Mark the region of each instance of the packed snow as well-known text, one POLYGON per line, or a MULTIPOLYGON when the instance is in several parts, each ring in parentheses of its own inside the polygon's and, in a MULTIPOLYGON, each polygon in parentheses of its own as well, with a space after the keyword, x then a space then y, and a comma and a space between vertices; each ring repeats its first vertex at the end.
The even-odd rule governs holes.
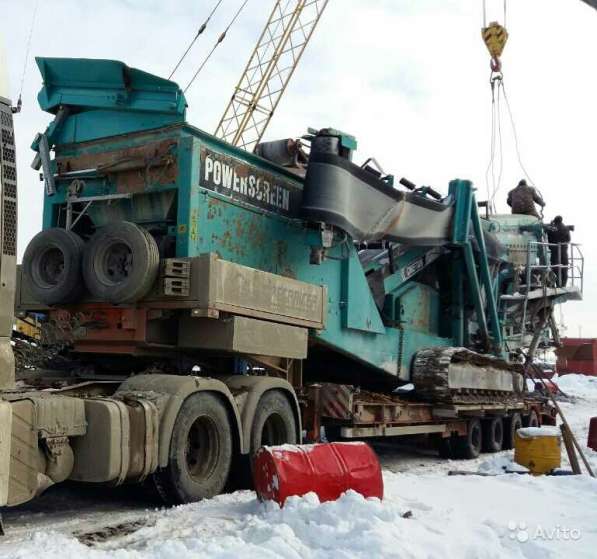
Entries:
POLYGON ((554 426, 543 426, 541 427, 529 427, 518 429, 517 433, 520 437, 525 438, 550 437, 554 437, 561 438, 561 432, 559 428, 554 426))
MULTIPOLYGON (((48 513, 25 523, 26 511, 8 513, 6 525, 7 535, 0 547, 0 557, 21 558, 161 558, 184 559, 188 557, 243 558, 369 558, 373 557, 436 558, 594 558, 597 547, 597 481, 586 475, 532 477, 512 462, 512 452, 504 452, 468 461, 443 461, 429 454, 400 452, 388 445, 379 449, 384 472, 385 500, 368 499, 349 491, 335 502, 320 503, 314 494, 289 499, 282 510, 275 503, 260 503, 251 491, 239 491, 202 502, 170 509, 127 510, 117 514, 99 510, 96 516, 63 518, 53 523, 48 513), (126 529, 103 530, 120 523, 126 529), (465 471, 467 475, 447 475, 454 470, 465 471), (100 536, 90 537, 95 530, 100 536)), ((589 418, 597 415, 597 379, 572 374, 555 380, 569 397, 561 405, 581 445, 586 448, 589 418)), ((588 459, 597 472, 597 452, 586 449, 588 459)), ((568 462, 563 454, 562 468, 568 468, 568 462)))

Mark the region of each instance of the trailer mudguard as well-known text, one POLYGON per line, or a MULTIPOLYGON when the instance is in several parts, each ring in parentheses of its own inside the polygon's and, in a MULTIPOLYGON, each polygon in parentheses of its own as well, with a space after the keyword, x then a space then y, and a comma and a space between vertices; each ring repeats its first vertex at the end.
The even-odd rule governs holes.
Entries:
POLYGON ((147 374, 134 376, 123 382, 115 394, 116 397, 124 397, 130 395, 154 401, 159 411, 159 440, 158 463, 159 467, 167 467, 170 442, 176 418, 180 408, 187 397, 197 392, 206 391, 217 393, 222 397, 230 416, 235 443, 241 453, 248 452, 244 444, 241 419, 236 402, 227 386, 219 379, 190 376, 178 376, 166 374, 147 374))
POLYGON ((260 399, 267 391, 276 389, 281 391, 289 398, 294 412, 297 430, 297 440, 301 441, 302 426, 298 400, 293 387, 288 381, 280 378, 261 376, 236 375, 228 377, 222 377, 222 381, 232 392, 239 408, 242 425, 242 434, 244 453, 250 452, 251 431, 253 422, 260 399))

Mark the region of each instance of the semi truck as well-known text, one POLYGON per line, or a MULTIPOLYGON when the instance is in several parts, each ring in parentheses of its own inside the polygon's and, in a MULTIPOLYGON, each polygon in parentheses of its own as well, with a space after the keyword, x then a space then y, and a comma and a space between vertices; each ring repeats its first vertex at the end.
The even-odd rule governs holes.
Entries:
POLYGON ((10 102, 2 100, 2 225, 0 368, 0 506, 14 506, 31 500, 50 486, 68 480, 97 484, 150 483, 167 503, 184 503, 210 497, 248 478, 252 455, 262 446, 337 438, 370 440, 377 437, 424 436, 446 457, 467 458, 512 447, 514 431, 521 426, 555 422, 555 413, 541 394, 527 391, 523 360, 540 345, 557 343, 553 305, 582 298, 582 258, 579 247, 569 262, 568 285, 561 285, 561 265, 552 264, 542 222, 533 216, 489 214, 469 180, 451 180, 446 193, 383 173, 374 158, 355 164, 356 138, 333 128, 311 129, 303 138, 261 143, 253 153, 238 149, 186 122, 186 98, 176 83, 111 60, 37 58, 44 83, 38 97, 40 107, 55 118, 32 142, 43 201, 42 229, 28 244, 20 266, 16 267, 16 170, 10 102), (36 325, 37 336, 11 332, 15 318, 36 325))

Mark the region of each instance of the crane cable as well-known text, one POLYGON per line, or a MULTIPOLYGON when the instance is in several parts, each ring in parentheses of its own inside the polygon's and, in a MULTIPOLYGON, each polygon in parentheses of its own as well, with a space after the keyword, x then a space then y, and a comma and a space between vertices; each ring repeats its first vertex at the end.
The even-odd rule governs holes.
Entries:
POLYGON ((517 130, 514 118, 505 88, 500 57, 508 38, 508 33, 505 27, 507 14, 507 0, 503 1, 503 26, 496 22, 491 22, 487 26, 487 19, 486 0, 483 0, 483 20, 482 37, 491 57, 490 66, 491 70, 490 83, 492 100, 491 109, 491 125, 490 160, 485 175, 488 202, 495 212, 495 198, 501 187, 503 172, 503 146, 501 124, 502 114, 501 101, 502 97, 505 104, 512 132, 518 163, 530 186, 534 187, 542 198, 541 193, 532 180, 522 160, 517 130), (499 147, 499 169, 497 181, 495 175, 495 169, 496 143, 499 147), (489 177, 491 172, 491 188, 490 190, 489 177))
MULTIPOLYGON (((490 23, 490 27, 486 27, 486 8, 484 0, 483 5, 483 20, 484 26, 482 31, 483 39, 492 57, 490 65, 491 69, 490 82, 492 99, 491 112, 491 123, 490 158, 485 175, 486 186, 489 207, 495 212, 495 198, 501 187, 503 172, 503 146, 501 124, 502 115, 501 100, 503 98, 512 132, 517 159, 519 165, 530 186, 534 187, 542 199, 543 195, 530 176, 522 160, 516 124, 506 91, 501 65, 500 56, 508 36, 506 29, 495 22, 490 23), (495 175, 495 167, 496 145, 499 146, 499 169, 497 181, 495 175), (492 181, 490 190, 489 178, 490 172, 492 181), (486 32, 493 26, 493 30, 490 34, 486 32)), ((504 23, 506 16, 506 0, 504 0, 504 23)), ((541 208, 541 216, 543 216, 543 208, 541 208)))
MULTIPOLYGON (((487 197, 488 203, 492 204, 492 194, 495 189, 495 175, 494 170, 495 148, 495 141, 496 137, 495 132, 496 108, 495 97, 495 88, 492 83, 491 92, 492 96, 491 107, 491 123, 490 146, 490 158, 485 173, 485 178, 487 197), (491 171, 491 189, 489 179, 490 175, 491 171)), ((491 211, 494 209, 490 206, 488 209, 491 211)))
POLYGON ((520 168, 528 182, 528 184, 536 189, 542 199, 543 195, 532 179, 523 161, 519 141, 516 124, 507 94, 504 82, 503 76, 500 72, 499 76, 492 76, 491 80, 492 100, 492 110, 490 152, 490 160, 485 174, 488 197, 495 211, 495 198, 501 187, 501 183, 503 171, 503 155, 501 121, 502 117, 501 100, 503 98, 512 133, 517 160, 520 168), (499 145, 499 159, 500 165, 497 183, 496 184, 494 171, 496 143, 499 145), (490 170, 491 171, 492 181, 491 195, 489 195, 490 190, 489 179, 490 170))
MULTIPOLYGON (((483 28, 487 28, 487 20, 486 13, 487 15, 486 4, 486 0, 483 0, 483 28)), ((503 26, 506 27, 507 19, 507 0, 504 0, 503 5, 503 22, 504 20, 503 26)))
POLYGON ((205 30, 211 18, 214 14, 220 5, 223 0, 218 0, 205 21, 199 28, 197 32, 189 45, 179 60, 170 74, 168 78, 170 80, 181 64, 199 37, 205 30))
POLYGON ((491 104, 491 122, 490 159, 485 174, 485 178, 488 202, 490 203, 489 209, 495 212, 495 198, 502 186, 503 168, 503 148, 502 125, 502 108, 503 77, 500 73, 497 77, 492 74, 490 81, 492 99, 491 104), (499 168, 496 181, 495 161, 496 161, 496 148, 499 154, 499 168), (491 174, 491 188, 489 178, 491 174))
POLYGON ((241 5, 228 25, 218 38, 216 42, 208 54, 202 62, 197 70, 183 91, 185 93, 186 93, 206 64, 219 44, 225 39, 227 33, 238 17, 245 6, 248 2, 248 0, 244 0, 244 1, 241 5))
POLYGON ((16 107, 13 108, 13 112, 16 113, 20 112, 22 107, 22 96, 26 74, 28 66, 32 40, 33 33, 38 10, 39 6, 39 0, 36 0, 34 7, 30 25, 28 37, 26 45, 24 62, 23 67, 20 83, 18 98, 16 107))

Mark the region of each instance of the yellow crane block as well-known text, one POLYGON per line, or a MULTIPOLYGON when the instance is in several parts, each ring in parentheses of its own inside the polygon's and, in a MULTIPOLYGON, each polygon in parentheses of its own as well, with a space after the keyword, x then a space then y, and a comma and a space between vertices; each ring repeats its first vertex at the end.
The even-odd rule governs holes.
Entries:
POLYGON ((498 60, 502 53, 508 38, 508 33, 505 27, 504 27, 497 22, 491 22, 488 27, 482 28, 482 38, 492 58, 493 59, 498 60))

